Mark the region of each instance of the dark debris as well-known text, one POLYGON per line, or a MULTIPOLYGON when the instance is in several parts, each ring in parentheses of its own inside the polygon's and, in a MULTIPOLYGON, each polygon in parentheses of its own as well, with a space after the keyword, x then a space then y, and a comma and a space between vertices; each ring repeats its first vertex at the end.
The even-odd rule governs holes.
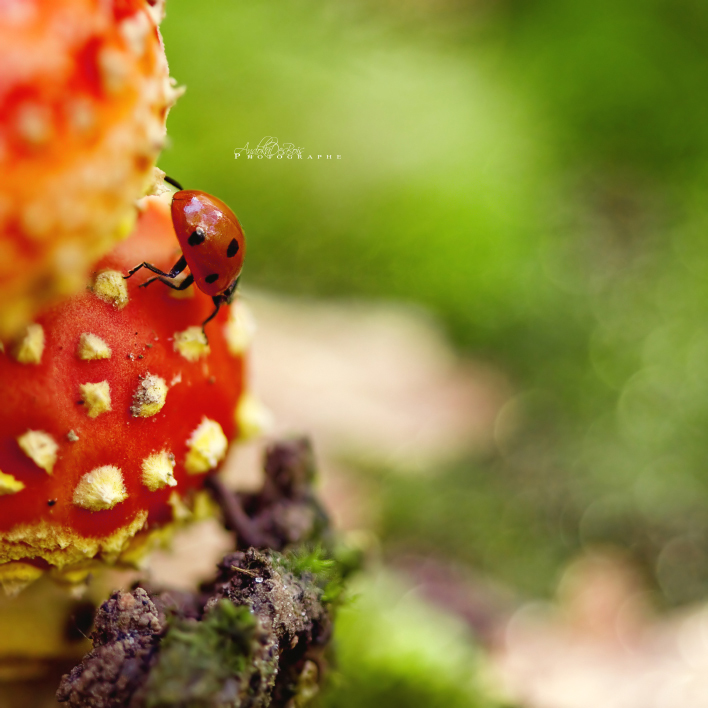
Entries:
POLYGON ((240 551, 251 547, 283 550, 296 545, 315 541, 327 543, 329 539, 330 527, 328 516, 314 493, 313 486, 315 471, 314 457, 310 441, 306 438, 295 439, 274 443, 266 451, 264 487, 256 494, 237 494, 226 489, 221 481, 215 477, 209 478, 208 485, 222 510, 225 527, 236 532, 236 544, 240 551))
POLYGON ((325 655, 331 635, 332 604, 327 585, 330 576, 320 571, 334 562, 319 558, 320 550, 304 551, 327 543, 328 520, 313 492, 314 468, 311 448, 307 440, 294 440, 272 445, 267 454, 265 484, 257 495, 234 495, 217 482, 211 487, 223 510, 225 524, 236 532, 236 551, 226 555, 218 565, 215 578, 192 593, 142 585, 130 592, 116 592, 96 612, 92 651, 61 682, 56 698, 74 708, 255 708, 299 706, 315 694, 326 667, 325 655))

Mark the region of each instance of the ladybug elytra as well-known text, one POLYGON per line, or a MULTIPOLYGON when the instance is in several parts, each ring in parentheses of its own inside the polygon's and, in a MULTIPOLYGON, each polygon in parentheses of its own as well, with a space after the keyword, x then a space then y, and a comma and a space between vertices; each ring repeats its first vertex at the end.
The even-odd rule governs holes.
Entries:
POLYGON ((194 190, 184 190, 179 183, 166 176, 166 181, 178 188, 172 199, 171 214, 174 228, 182 250, 182 256, 168 273, 145 261, 129 271, 126 279, 144 267, 157 274, 140 285, 144 287, 158 280, 174 290, 184 290, 194 283, 203 292, 212 297, 216 309, 202 324, 202 328, 216 316, 222 304, 229 304, 233 298, 245 258, 245 235, 237 218, 231 209, 219 199, 202 191, 194 190), (188 267, 191 273, 177 286, 172 281, 188 267))

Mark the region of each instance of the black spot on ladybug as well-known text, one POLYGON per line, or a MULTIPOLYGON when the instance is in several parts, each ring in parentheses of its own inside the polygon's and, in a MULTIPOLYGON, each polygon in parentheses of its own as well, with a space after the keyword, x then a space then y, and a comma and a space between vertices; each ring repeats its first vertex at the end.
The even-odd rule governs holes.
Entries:
POLYGON ((218 280, 219 276, 217 273, 213 273, 205 277, 205 281, 210 284, 213 283, 218 280))
POLYGON ((194 246, 199 245, 205 241, 206 235, 203 229, 199 227, 189 236, 188 241, 189 245, 194 246))
POLYGON ((53 507, 57 502, 57 500, 55 499, 51 499, 47 501, 47 505, 50 507, 53 507))
POLYGON ((237 253, 239 249, 239 244, 235 238, 231 240, 227 249, 227 257, 230 258, 234 257, 237 253))

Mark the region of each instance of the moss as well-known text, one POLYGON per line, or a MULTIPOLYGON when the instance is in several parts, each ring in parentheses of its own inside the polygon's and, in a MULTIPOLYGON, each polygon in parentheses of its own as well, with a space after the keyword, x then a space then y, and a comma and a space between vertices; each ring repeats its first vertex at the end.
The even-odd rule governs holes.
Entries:
POLYGON ((331 618, 322 600, 323 593, 309 569, 323 569, 322 562, 311 556, 305 561, 252 550, 225 555, 213 582, 203 587, 200 593, 137 589, 131 593, 115 593, 97 614, 93 651, 63 680, 57 695, 59 700, 79 708, 249 708, 287 705, 290 701, 316 692, 324 659, 323 654, 331 634, 331 618), (301 578, 289 570, 299 564, 301 578))
POLYGON ((343 576, 341 565, 333 558, 327 556, 323 548, 318 545, 314 547, 298 547, 282 555, 274 553, 274 562, 286 572, 300 579, 311 583, 322 590, 321 601, 325 604, 338 604, 344 589, 343 576))
POLYGON ((383 572, 360 577, 354 585, 358 600, 341 609, 338 615, 335 637, 337 646, 338 672, 320 705, 329 708, 368 708, 375 705, 396 708, 498 708, 505 704, 485 687, 483 658, 466 627, 458 617, 432 607, 416 596, 414 589, 400 578, 390 573, 383 572))
POLYGON ((170 626, 161 644, 159 658, 148 680, 145 697, 145 708, 210 708, 221 705, 239 705, 238 696, 248 690, 250 677, 254 669, 251 659, 258 648, 260 637, 257 620, 245 606, 238 607, 226 598, 213 605, 202 621, 191 619, 177 619, 170 626))

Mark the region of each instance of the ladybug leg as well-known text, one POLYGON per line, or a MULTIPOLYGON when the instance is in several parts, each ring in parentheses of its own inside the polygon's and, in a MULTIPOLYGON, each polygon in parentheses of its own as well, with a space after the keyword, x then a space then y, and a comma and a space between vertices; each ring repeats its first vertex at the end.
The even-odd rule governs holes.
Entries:
POLYGON ((216 316, 219 311, 221 306, 224 302, 223 296, 219 295, 212 298, 215 306, 214 310, 209 316, 202 324, 202 328, 203 332, 206 336, 205 328, 206 324, 212 320, 216 316))
POLYGON ((164 276, 156 276, 147 280, 138 287, 145 287, 154 282, 157 281, 161 282, 170 288, 179 291, 184 290, 190 286, 194 281, 194 276, 190 274, 178 285, 176 285, 163 277, 164 276))
POLYGON ((187 267, 187 263, 186 259, 183 255, 168 273, 159 269, 150 263, 144 262, 128 271, 128 275, 124 276, 124 279, 128 279, 139 270, 144 267, 158 275, 170 278, 174 278, 182 272, 187 267))
POLYGON ((239 275, 233 282, 229 287, 222 295, 223 300, 228 304, 230 304, 233 302, 240 277, 239 275))

